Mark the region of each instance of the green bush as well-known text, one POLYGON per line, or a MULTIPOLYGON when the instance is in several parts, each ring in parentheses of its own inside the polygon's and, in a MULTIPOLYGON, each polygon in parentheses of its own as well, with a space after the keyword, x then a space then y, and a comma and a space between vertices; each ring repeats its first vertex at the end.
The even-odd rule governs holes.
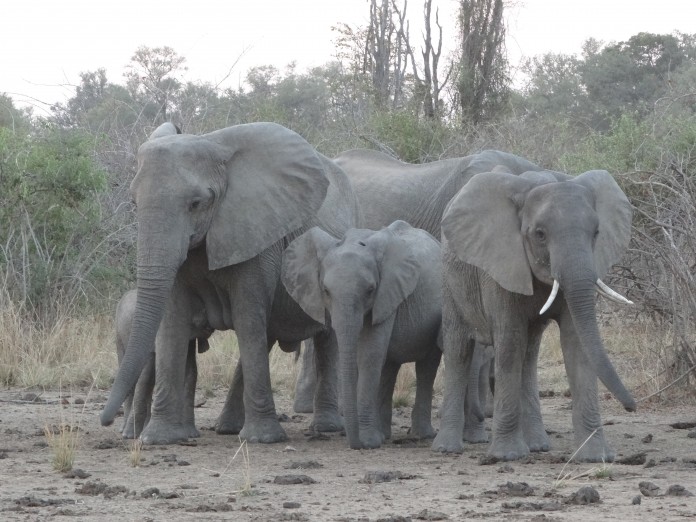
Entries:
POLYGON ((94 139, 79 131, 59 129, 47 126, 29 134, 22 134, 0 127, 0 265, 5 273, 4 289, 12 299, 23 304, 29 311, 41 314, 53 308, 60 297, 75 301, 72 292, 80 292, 89 282, 89 272, 95 260, 94 255, 99 238, 100 207, 96 195, 106 189, 106 174, 93 160, 94 139))

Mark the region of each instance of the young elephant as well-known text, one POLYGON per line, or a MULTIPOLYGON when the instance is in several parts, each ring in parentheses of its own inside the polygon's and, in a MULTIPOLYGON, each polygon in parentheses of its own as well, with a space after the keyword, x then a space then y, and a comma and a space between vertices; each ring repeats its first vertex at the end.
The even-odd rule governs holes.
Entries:
POLYGON ((391 435, 392 395, 397 374, 402 363, 416 361, 417 387, 415 403, 412 413, 412 435, 423 438, 435 436, 431 421, 432 388, 441 356, 439 341, 442 296, 441 285, 441 254, 439 242, 425 231, 413 228, 405 222, 397 221, 382 230, 350 229, 342 241, 315 227, 293 241, 288 248, 282 266, 281 278, 289 293, 312 318, 323 323, 327 322, 327 312, 338 342, 341 391, 347 436, 351 448, 376 448, 391 435))
MULTIPOLYGON (((196 349, 201 354, 209 349, 208 339, 213 332, 208 322, 203 303, 194 303, 191 329, 192 335, 190 339, 186 367, 185 390, 185 411, 183 417, 191 437, 199 436, 194 421, 194 403, 197 378, 196 349)), ((155 381, 155 363, 153 350, 151 358, 143 370, 134 390, 129 393, 124 402, 124 422, 121 432, 124 438, 136 438, 146 425, 150 416, 150 407, 155 381)), ((137 290, 130 290, 122 296, 116 308, 115 321, 117 358, 120 365, 125 353, 131 331, 137 298, 137 290)))

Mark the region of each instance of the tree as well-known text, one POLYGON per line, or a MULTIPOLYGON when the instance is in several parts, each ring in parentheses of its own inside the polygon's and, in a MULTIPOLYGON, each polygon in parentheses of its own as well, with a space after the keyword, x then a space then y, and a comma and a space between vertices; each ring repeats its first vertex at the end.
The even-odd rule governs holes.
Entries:
POLYGON ((443 29, 439 21, 439 12, 436 8, 435 17, 435 24, 438 29, 438 39, 436 47, 433 42, 431 16, 432 12, 432 0, 426 0, 424 6, 424 20, 425 26, 421 54, 423 61, 423 77, 419 74, 417 63, 412 48, 408 48, 416 84, 415 92, 417 96, 422 99, 423 112, 426 117, 432 119, 439 115, 441 102, 440 95, 443 88, 447 83, 453 69, 450 67, 443 82, 440 82, 439 73, 439 67, 442 48, 443 29))
POLYGON ((509 82, 504 44, 505 30, 503 22, 503 0, 461 0, 458 19, 459 37, 459 49, 457 89, 463 121, 475 124, 487 119, 491 119, 500 109, 509 94, 509 82))
POLYGON ((173 110, 175 97, 182 87, 182 83, 176 76, 187 69, 184 65, 185 59, 168 46, 152 48, 140 46, 131 58, 131 64, 127 66, 128 71, 124 74, 127 80, 127 88, 133 97, 153 104, 155 109, 153 122, 168 121, 170 110, 173 110))

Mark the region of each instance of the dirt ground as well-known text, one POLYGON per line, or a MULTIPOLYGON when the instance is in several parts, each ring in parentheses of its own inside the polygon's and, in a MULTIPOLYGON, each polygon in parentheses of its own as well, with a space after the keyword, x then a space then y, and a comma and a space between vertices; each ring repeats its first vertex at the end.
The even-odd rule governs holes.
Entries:
POLYGON ((0 520, 43 520, 62 517, 84 520, 223 520, 372 521, 500 519, 535 520, 679 520, 696 515, 696 486, 696 432, 696 410, 692 407, 644 407, 636 414, 625 413, 616 401, 605 397, 601 402, 607 437, 618 453, 617 463, 604 465, 566 463, 571 453, 572 436, 569 399, 558 393, 541 399, 545 422, 553 442, 552 451, 515 462, 489 462, 484 458, 486 445, 468 445, 463 455, 433 454, 429 442, 408 439, 409 410, 401 407, 394 412, 394 439, 378 450, 350 450, 343 435, 308 433, 311 416, 293 414, 289 396, 276 396, 277 408, 289 437, 288 443, 246 446, 248 454, 241 450, 237 436, 219 436, 211 429, 226 393, 220 389, 195 411, 202 437, 188 444, 144 447, 139 468, 129 465, 129 444, 116 433, 123 417, 111 428, 100 427, 97 416, 106 398, 106 391, 74 391, 62 399, 57 391, 35 391, 8 389, 0 391, 0 520), (72 473, 55 472, 44 428, 65 422, 79 425, 77 453, 72 473))

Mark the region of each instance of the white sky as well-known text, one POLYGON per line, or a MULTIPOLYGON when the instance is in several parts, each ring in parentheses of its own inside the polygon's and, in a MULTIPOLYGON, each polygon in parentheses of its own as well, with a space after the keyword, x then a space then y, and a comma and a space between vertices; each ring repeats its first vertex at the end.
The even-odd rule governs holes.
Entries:
MULTIPOLYGON (((138 46, 158 47, 167 45, 186 58, 187 71, 185 79, 216 83, 224 79, 239 57, 244 54, 222 86, 238 86, 250 66, 272 64, 281 69, 291 61, 297 61, 300 70, 330 61, 334 50, 331 26, 339 22, 365 26, 368 16, 368 0, 195 0, 180 2, 169 0, 120 0, 116 3, 91 0, 4 0, 1 11, 4 23, 0 35, 0 91, 9 94, 18 104, 29 103, 39 115, 52 103, 65 101, 72 96, 81 72, 105 67, 109 81, 123 83, 123 70, 138 46)), ((508 28, 507 46, 511 63, 516 66, 522 57, 551 52, 577 53, 585 40, 590 37, 609 42, 624 40, 639 32, 670 33, 675 30, 696 34, 696 0, 513 0, 515 6, 506 9, 508 28)), ((434 5, 439 6, 446 40, 454 40, 457 0, 434 0, 434 5)), ((410 0, 408 5, 412 44, 420 43, 421 0, 410 0)))

